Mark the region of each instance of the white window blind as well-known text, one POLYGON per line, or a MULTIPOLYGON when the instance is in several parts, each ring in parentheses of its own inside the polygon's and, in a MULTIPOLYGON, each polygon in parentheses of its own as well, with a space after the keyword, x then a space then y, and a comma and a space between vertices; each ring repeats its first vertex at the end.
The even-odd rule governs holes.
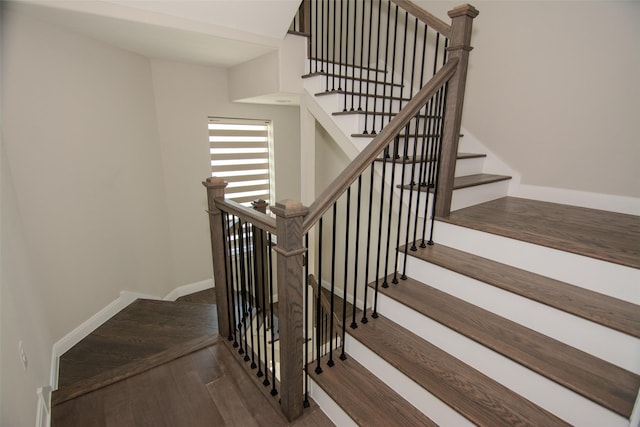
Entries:
POLYGON ((260 198, 270 202, 271 196, 270 144, 271 134, 271 121, 261 120, 216 118, 210 117, 208 126, 209 134, 212 176, 224 178, 228 183, 226 190, 225 197, 248 206, 253 201, 260 198))

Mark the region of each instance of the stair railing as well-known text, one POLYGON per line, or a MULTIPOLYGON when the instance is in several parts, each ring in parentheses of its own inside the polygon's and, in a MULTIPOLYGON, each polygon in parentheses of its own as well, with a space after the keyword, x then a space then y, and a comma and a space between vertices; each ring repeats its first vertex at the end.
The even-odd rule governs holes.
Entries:
MULTIPOLYGON (((282 411, 289 420, 298 418, 309 401, 309 375, 321 375, 324 366, 334 366, 336 357, 345 359, 346 328, 354 328, 378 316, 377 293, 380 286, 386 287, 406 278, 407 252, 433 242, 433 216, 449 214, 453 171, 457 149, 472 21, 478 12, 468 4, 449 11, 453 23, 450 27, 405 0, 392 0, 394 5, 437 28, 446 37, 447 53, 436 54, 432 62, 434 76, 422 86, 405 101, 400 99, 398 112, 387 115, 387 121, 373 120, 379 127, 370 143, 308 208, 297 202, 286 199, 269 208, 272 214, 266 214, 266 203, 254 203, 254 210, 224 199, 225 182, 217 177, 208 178, 203 184, 207 187, 219 331, 261 380, 265 390, 279 397, 282 411)), ((337 2, 327 6, 323 0, 311 1, 307 3, 307 26, 312 34, 319 22, 332 32, 342 33, 332 14, 339 16, 337 2), (328 8, 322 18, 312 12, 321 6, 328 8)), ((322 48, 323 58, 310 58, 310 65, 340 68, 352 73, 345 55, 329 62, 326 54, 335 55, 340 48, 317 42, 322 48)), ((355 24, 355 28, 371 28, 373 12, 362 6, 361 13, 370 23, 355 24)), ((368 6, 383 5, 382 0, 370 0, 368 6)), ((344 4, 345 17, 354 15, 344 4)), ((365 47, 352 51, 364 55, 365 47)), ((331 75, 338 81, 347 78, 331 75)), ((391 3, 384 3, 391 11, 391 3)))

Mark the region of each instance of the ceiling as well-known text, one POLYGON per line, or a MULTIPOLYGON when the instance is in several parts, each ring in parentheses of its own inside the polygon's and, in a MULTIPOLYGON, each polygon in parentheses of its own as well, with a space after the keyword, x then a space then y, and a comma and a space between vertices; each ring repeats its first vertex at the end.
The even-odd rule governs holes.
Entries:
POLYGON ((149 57, 225 67, 233 66, 273 51, 281 44, 301 0, 80 0, 14 0, 3 4, 8 10, 17 10, 37 18, 133 52, 149 57))

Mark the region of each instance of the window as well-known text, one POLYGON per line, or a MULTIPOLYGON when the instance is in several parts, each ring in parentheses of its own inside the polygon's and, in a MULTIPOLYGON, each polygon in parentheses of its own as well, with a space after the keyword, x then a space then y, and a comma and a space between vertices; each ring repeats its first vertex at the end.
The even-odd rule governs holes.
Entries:
POLYGON ((251 202, 257 199, 263 199, 270 202, 273 194, 271 190, 271 134, 271 121, 261 120, 218 118, 210 117, 208 126, 209 134, 212 176, 224 178, 228 183, 225 194, 227 199, 231 199, 246 206, 250 206, 251 202))

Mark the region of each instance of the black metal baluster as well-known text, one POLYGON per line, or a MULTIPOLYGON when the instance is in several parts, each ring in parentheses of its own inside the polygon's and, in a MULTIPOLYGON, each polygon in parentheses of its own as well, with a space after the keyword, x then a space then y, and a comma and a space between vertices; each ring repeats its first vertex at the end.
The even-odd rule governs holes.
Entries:
MULTIPOLYGON (((394 265, 394 275, 392 281, 393 284, 398 284, 397 271, 401 233, 402 216, 404 195, 405 191, 402 187, 405 181, 406 161, 403 157, 402 163, 402 167, 400 183, 401 187, 399 200, 398 221, 396 240, 396 247, 394 265)), ((408 140, 409 124, 405 128, 405 132, 403 148, 403 152, 407 153, 408 147, 408 140)), ((399 143, 400 135, 396 136, 396 143, 399 143)), ((410 218, 410 210, 407 213, 407 222, 410 218)), ((400 278, 406 279, 406 276, 400 278)))
POLYGON ((322 8, 323 22, 323 39, 325 42, 323 48, 323 69, 326 64, 325 85, 325 91, 328 92, 330 91, 329 78, 329 0, 325 0, 326 5, 326 17, 325 14, 325 7, 322 8), (326 22, 326 32, 324 27, 326 22), (326 49, 326 56, 324 53, 326 49))
MULTIPOLYGON (((262 304, 261 304, 263 319, 263 330, 264 352, 264 376, 263 385, 267 386, 270 384, 268 372, 269 368, 268 359, 268 335, 267 335, 269 327, 273 328, 273 324, 268 323, 267 314, 270 310, 267 309, 267 305, 268 299, 267 295, 269 291, 268 280, 268 244, 266 240, 266 234, 264 230, 261 230, 261 246, 263 253, 262 271, 261 274, 263 287, 262 294, 262 304)), ((272 342, 271 345, 273 346, 276 344, 272 342)))
POLYGON ((244 333, 247 340, 250 345, 244 349, 244 357, 247 362, 251 360, 251 369, 255 369, 255 361, 253 356, 255 347, 253 341, 253 265, 251 257, 251 227, 253 227, 249 222, 245 222, 244 227, 245 237, 244 235, 245 243, 244 251, 246 266, 247 288, 247 313, 245 316, 249 325, 248 331, 246 327, 244 333))
POLYGON ((240 285, 239 259, 238 240, 236 220, 240 219, 233 215, 233 240, 229 243, 233 243, 233 261, 235 277, 233 294, 234 302, 234 314, 236 314, 236 320, 234 324, 234 331, 238 336, 233 345, 236 348, 241 347, 242 339, 241 322, 242 316, 241 312, 240 285))
MULTIPOLYGON (((261 377, 264 375, 262 370, 261 361, 261 352, 262 346, 260 334, 260 316, 264 317, 264 300, 261 301, 259 297, 264 295, 264 287, 261 289, 257 288, 264 283, 259 277, 261 277, 264 270, 264 263, 262 258, 259 263, 257 259, 258 254, 263 255, 263 245, 262 230, 254 226, 253 228, 254 254, 254 269, 255 271, 254 282, 256 305, 256 329, 257 351, 257 377, 261 377), (259 230, 259 234, 255 232, 259 230), (261 271, 258 270, 262 267, 261 271), (261 248, 258 250, 255 248, 261 248)), ((266 330, 266 324, 263 317, 262 327, 266 330)), ((266 352, 266 339, 264 342, 266 352)))
POLYGON ((427 243, 429 245, 434 245, 433 237, 435 221, 435 211, 438 193, 438 183, 440 176, 440 170, 441 162, 440 162, 442 147, 442 128, 444 121, 444 117, 446 109, 446 99, 448 87, 448 81, 445 85, 442 95, 442 103, 441 120, 439 125, 437 142, 437 161, 435 169, 435 173, 433 203, 431 217, 430 237, 427 243))
POLYGON ((358 176, 357 206, 356 211, 356 230, 355 234, 356 238, 355 243, 355 251, 354 258, 356 262, 354 266, 353 293, 353 304, 352 321, 350 327, 353 329, 357 328, 356 315, 357 303, 358 263, 360 232, 361 203, 361 201, 362 174, 358 176))
POLYGON ((318 282, 316 300, 316 338, 317 336, 316 345, 316 364, 315 373, 318 374, 323 373, 320 362, 322 341, 321 334, 321 313, 322 309, 321 304, 321 294, 322 272, 322 260, 323 220, 321 216, 318 223, 318 282))
MULTIPOLYGON (((363 1, 362 8, 362 20, 360 44, 360 62, 359 85, 359 92, 358 111, 362 111, 362 89, 364 65, 364 46, 365 22, 366 24, 365 15, 366 7, 363 1)), ((354 81, 354 93, 355 91, 355 79, 354 81)), ((371 30, 369 30, 369 39, 370 37, 371 30)))
POLYGON ((383 161, 382 164, 380 203, 378 223, 378 239, 376 261, 376 267, 375 271, 376 277, 374 295, 374 300, 372 316, 374 318, 378 317, 377 311, 378 291, 379 286, 380 264, 381 252, 382 234, 382 230, 384 206, 385 184, 386 166, 386 162, 383 161))
POLYGON ((368 322, 367 313, 367 295, 369 280, 368 282, 369 272, 369 261, 371 257, 370 251, 371 233, 372 218, 372 214, 374 183, 374 162, 371 163, 370 170, 370 181, 369 194, 367 236, 365 268, 364 296, 363 307, 363 317, 361 320, 361 322, 366 324, 368 322))
POLYGON ((355 111, 354 101, 355 91, 355 79, 356 57, 357 19, 357 7, 358 1, 353 2, 353 28, 354 34, 353 32, 352 55, 352 79, 351 102, 351 107, 350 111, 355 111))
MULTIPOLYGON (((391 220, 393 212, 393 198, 395 183, 396 154, 398 150, 397 140, 395 138, 391 144, 393 144, 393 155, 391 167, 391 175, 389 206, 387 220, 387 242, 385 250, 385 261, 383 281, 382 287, 387 289, 389 285, 387 281, 389 264, 389 256, 391 237, 391 220)), ((383 173, 383 185, 386 180, 383 173)), ((393 267, 395 272, 396 267, 395 264, 393 267)), ((382 236, 380 236, 380 240, 382 240, 382 236)), ((397 218, 400 222, 400 217, 397 218)))
POLYGON ((309 362, 308 358, 309 352, 309 297, 308 293, 309 287, 309 237, 307 232, 305 235, 305 283, 303 297, 304 295, 304 319, 303 323, 304 327, 304 379, 304 401, 303 406, 306 408, 310 407, 309 394, 309 372, 308 370, 309 362))
MULTIPOLYGON (((321 54, 319 56, 319 40, 321 39, 321 35, 319 35, 318 28, 318 4, 320 0, 315 0, 315 11, 313 20, 315 24, 312 34, 313 34, 313 40, 315 48, 314 55, 315 71, 318 72, 318 60, 321 54)), ((310 72, 312 71, 310 68, 310 72)))
MULTIPOLYGON (((341 84, 343 75, 342 68, 343 70, 343 65, 346 61, 343 62, 342 53, 343 55, 343 48, 342 50, 343 42, 342 44, 343 38, 343 6, 345 2, 339 0, 340 4, 340 17, 339 40, 339 50, 338 67, 339 71, 338 86, 338 91, 342 91, 342 86, 341 84)), ((346 99, 345 102, 345 107, 344 111, 346 111, 346 99)))
MULTIPOLYGON (((389 43, 390 19, 391 2, 387 0, 387 13, 386 32, 384 52, 384 59, 385 69, 387 66, 389 43)), ((386 95, 386 89, 387 85, 383 83, 382 90, 382 100, 380 110, 380 131, 384 126, 384 118, 386 95)), ((377 102, 377 98, 374 98, 374 125, 375 123, 375 114, 377 102)), ((393 87, 391 84, 390 88, 391 96, 393 93, 393 87)), ((375 74, 377 81, 378 79, 378 70, 375 74)), ((381 81, 386 82, 386 75, 381 81)))
MULTIPOLYGON (((371 134, 375 135, 376 133, 375 127, 376 119, 376 100, 378 92, 377 71, 378 66, 379 62, 380 44, 380 36, 381 14, 381 1, 383 0, 378 0, 378 12, 377 10, 378 17, 377 21, 376 48, 376 56, 374 66, 374 81, 373 83, 374 87, 373 106, 372 119, 371 117, 372 125, 372 129, 371 134)), ((368 109, 364 114, 369 115, 368 109)))
POLYGON ((401 78, 401 82, 402 86, 400 88, 400 109, 402 108, 403 102, 403 93, 405 77, 406 59, 406 52, 407 36, 408 16, 408 12, 405 11, 405 18, 404 33, 402 47, 402 55, 401 78))
POLYGON ((347 281, 348 279, 349 247, 349 235, 350 213, 350 203, 351 187, 347 188, 346 203, 345 233, 345 258, 344 273, 343 296, 342 325, 341 329, 342 333, 341 340, 341 353, 339 357, 342 360, 346 360, 346 356, 344 346, 345 337, 346 315, 348 285, 347 281))
MULTIPOLYGON (((368 134, 368 129, 367 121, 368 117, 369 89, 370 76, 371 44, 371 40, 373 20, 373 0, 370 0, 369 26, 369 37, 367 40, 368 43, 367 48, 367 61, 366 76, 365 95, 364 122, 364 129, 363 134, 368 134)), ((360 88, 361 93, 363 88, 360 88)))
POLYGON ((224 268, 226 281, 227 297, 227 311, 228 323, 230 327, 229 336, 227 337, 228 341, 234 341, 235 330, 234 325, 235 320, 233 314, 234 305, 233 300, 233 285, 231 267, 231 252, 229 247, 230 243, 229 229, 228 216, 228 212, 223 212, 220 216, 221 220, 223 243, 225 247, 223 252, 224 254, 224 268))
POLYGON ((241 330, 243 330, 244 337, 243 346, 241 345, 239 350, 239 354, 244 354, 245 361, 249 360, 249 356, 245 354, 248 350, 247 341, 247 335, 246 318, 247 312, 246 297, 247 299, 246 290, 246 279, 244 237, 244 227, 240 218, 238 224, 239 228, 238 237, 239 238, 238 243, 240 266, 241 285, 240 294, 242 302, 241 309, 241 330))
POLYGON ((334 366, 333 354, 334 344, 333 338, 334 322, 334 315, 335 283, 336 244, 337 214, 337 200, 333 205, 332 232, 331 270, 331 285, 330 289, 331 293, 330 300, 330 307, 329 320, 330 324, 329 329, 330 333, 329 354, 329 358, 327 365, 331 367, 334 366))
POLYGON ((271 395, 274 396, 278 394, 276 387, 276 369, 275 346, 275 326, 274 317, 273 294, 273 280, 272 239, 271 233, 268 233, 268 243, 269 247, 268 254, 269 276, 269 298, 270 302, 271 336, 271 362, 272 378, 271 385, 272 383, 271 395))
POLYGON ((336 61, 336 5, 336 0, 333 0, 333 19, 332 24, 333 22, 332 29, 332 56, 331 54, 332 62, 332 87, 331 91, 336 91, 335 81, 336 75, 335 71, 336 61))
MULTIPOLYGON (((389 109, 388 118, 388 122, 390 122, 392 117, 393 110, 394 88, 394 80, 396 60, 397 34, 398 5, 395 5, 394 22, 393 41, 391 66, 390 83, 391 84, 390 89, 389 109)), ((400 100, 400 109, 402 105, 400 100)), ((383 110, 384 113, 384 107, 383 110)))
MULTIPOLYGON (((436 161, 434 147, 435 147, 434 136, 437 119, 430 120, 430 121, 426 137, 428 151, 427 156, 428 166, 423 177, 421 177, 421 185, 427 187, 426 190, 425 210, 423 219, 422 234, 420 247, 425 249, 426 245, 425 240, 427 227, 428 209, 430 194, 429 188, 432 186, 432 174, 434 169, 434 165, 436 161)), ((440 43, 440 33, 436 33, 434 57, 432 76, 437 72, 437 61, 440 43)), ((436 105, 435 110, 437 115, 439 115, 439 91, 430 99, 429 103, 430 107, 429 114, 433 115, 432 106, 436 105)))

